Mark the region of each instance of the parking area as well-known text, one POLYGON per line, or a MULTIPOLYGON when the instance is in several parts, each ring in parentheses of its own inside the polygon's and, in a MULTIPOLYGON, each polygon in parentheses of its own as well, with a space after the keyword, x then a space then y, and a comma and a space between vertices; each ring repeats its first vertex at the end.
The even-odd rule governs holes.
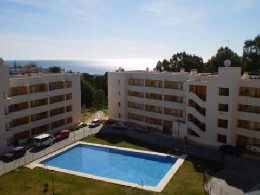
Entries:
POLYGON ((18 168, 19 167, 27 164, 48 154, 56 151, 77 141, 81 139, 90 135, 98 133, 102 127, 102 125, 101 125, 94 128, 84 127, 76 131, 71 132, 69 138, 56 142, 52 145, 47 147, 40 148, 34 147, 31 145, 26 145, 25 147, 27 151, 23 157, 19 158, 9 162, 6 162, 0 161, 0 176, 5 173, 18 168))
POLYGON ((134 128, 122 129, 114 129, 110 124, 106 129, 102 129, 101 133, 109 133, 122 134, 130 137, 136 139, 141 140, 168 148, 177 149, 184 153, 193 155, 201 158, 210 160, 217 163, 223 163, 223 169, 213 176, 213 177, 226 182, 227 186, 219 186, 218 192, 224 192, 221 194, 233 194, 230 192, 237 192, 241 191, 245 192, 249 192, 253 190, 258 189, 258 194, 260 194, 260 158, 253 158, 246 156, 241 155, 241 156, 224 155, 218 150, 213 149, 188 143, 186 144, 184 140, 178 140, 168 136, 157 134, 151 133, 153 132, 146 133, 135 131, 134 128))
MULTIPOLYGON (((250 192, 254 188, 259 188, 260 178, 260 171, 259 167, 260 163, 260 159, 254 158, 256 159, 244 157, 243 154, 239 157, 228 155, 223 156, 218 150, 216 150, 184 142, 184 140, 178 140, 171 137, 155 134, 151 132, 146 133, 137 131, 133 128, 121 129, 116 129, 112 127, 112 123, 107 125, 101 125, 94 128, 84 127, 79 130, 70 133, 69 138, 61 141, 57 142, 51 146, 41 149, 28 147, 27 151, 24 157, 7 163, 0 161, 0 175, 15 169, 58 150, 75 142, 83 138, 93 134, 100 133, 108 133, 125 135, 132 138, 146 142, 151 143, 162 146, 172 149, 179 149, 181 152, 189 154, 221 163, 223 163, 223 169, 213 176, 226 182, 228 186, 231 186, 240 190, 244 192, 250 192)), ((220 185, 221 190, 227 190, 228 188, 222 189, 220 185)), ((170 151, 164 151, 169 153, 170 151)))

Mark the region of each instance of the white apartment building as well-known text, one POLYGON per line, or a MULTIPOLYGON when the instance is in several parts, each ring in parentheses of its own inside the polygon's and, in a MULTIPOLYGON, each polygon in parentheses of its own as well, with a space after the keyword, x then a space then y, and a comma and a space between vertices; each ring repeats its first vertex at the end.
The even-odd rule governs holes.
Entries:
POLYGON ((260 152, 260 78, 256 76, 241 75, 241 68, 237 67, 220 67, 218 75, 199 73, 194 69, 189 73, 182 70, 176 73, 148 71, 127 71, 109 72, 108 77, 108 111, 109 119, 142 125, 149 126, 152 130, 182 139, 186 136, 189 141, 200 144, 217 147, 223 144, 229 144, 260 152))
POLYGON ((9 75, 9 67, 3 66, 3 62, 0 66, 0 111, 1 109, 0 116, 1 120, 0 127, 0 154, 1 154, 11 149, 14 145, 23 144, 36 135, 44 132, 53 133, 59 130, 71 127, 80 121, 81 105, 80 78, 80 74, 70 73, 48 74, 36 73, 12 75, 9 75))

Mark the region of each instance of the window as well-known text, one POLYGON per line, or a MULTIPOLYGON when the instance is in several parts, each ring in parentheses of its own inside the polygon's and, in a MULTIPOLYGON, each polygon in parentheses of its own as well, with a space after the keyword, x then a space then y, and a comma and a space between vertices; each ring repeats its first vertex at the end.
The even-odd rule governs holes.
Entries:
POLYGON ((120 85, 120 80, 118 80, 118 85, 120 85))
POLYGON ((68 93, 70 94, 66 94, 66 100, 68 100, 72 99, 72 93, 68 93))
POLYGON ((218 119, 218 127, 225 128, 229 127, 228 126, 228 120, 220 119, 218 119))
POLYGON ((118 91, 118 95, 120 96, 120 91, 118 91))
POLYGON ((72 110, 72 105, 68 105, 70 106, 66 106, 66 112, 71 112, 72 110))
POLYGON ((217 141, 221 143, 226 143, 226 135, 224 135, 218 134, 217 137, 217 141))
POLYGON ((118 112, 118 117, 121 118, 121 114, 119 113, 118 112))
POLYGON ((66 80, 65 83, 66 88, 71 88, 72 86, 72 81, 68 80, 66 80))
POLYGON ((229 96, 229 88, 219 88, 219 96, 229 96))
POLYGON ((121 105, 119 101, 118 103, 118 107, 122 106, 121 105))
POLYGON ((68 124, 69 124, 73 122, 73 118, 71 117, 69 117, 66 119, 67 123, 68 124))
POLYGON ((190 85, 189 88, 189 92, 196 94, 198 97, 204 101, 206 101, 207 95, 207 90, 206 86, 194 85, 190 85))
POLYGON ((218 111, 228 112, 228 105, 226 104, 218 104, 218 111))

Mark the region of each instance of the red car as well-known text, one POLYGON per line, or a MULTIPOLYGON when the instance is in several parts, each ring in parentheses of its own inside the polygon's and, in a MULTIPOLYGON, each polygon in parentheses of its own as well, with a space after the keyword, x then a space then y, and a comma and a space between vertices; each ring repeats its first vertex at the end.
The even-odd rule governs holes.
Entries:
POLYGON ((55 134, 55 140, 58 141, 65 139, 69 137, 70 131, 68 130, 61 130, 55 134))

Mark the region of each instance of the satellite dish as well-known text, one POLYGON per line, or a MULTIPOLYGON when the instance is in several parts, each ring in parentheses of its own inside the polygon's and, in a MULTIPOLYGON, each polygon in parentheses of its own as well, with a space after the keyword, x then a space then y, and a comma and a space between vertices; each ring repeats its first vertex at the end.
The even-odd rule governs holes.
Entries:
POLYGON ((231 63, 231 60, 227 59, 224 61, 224 66, 226 67, 230 67, 231 63))

